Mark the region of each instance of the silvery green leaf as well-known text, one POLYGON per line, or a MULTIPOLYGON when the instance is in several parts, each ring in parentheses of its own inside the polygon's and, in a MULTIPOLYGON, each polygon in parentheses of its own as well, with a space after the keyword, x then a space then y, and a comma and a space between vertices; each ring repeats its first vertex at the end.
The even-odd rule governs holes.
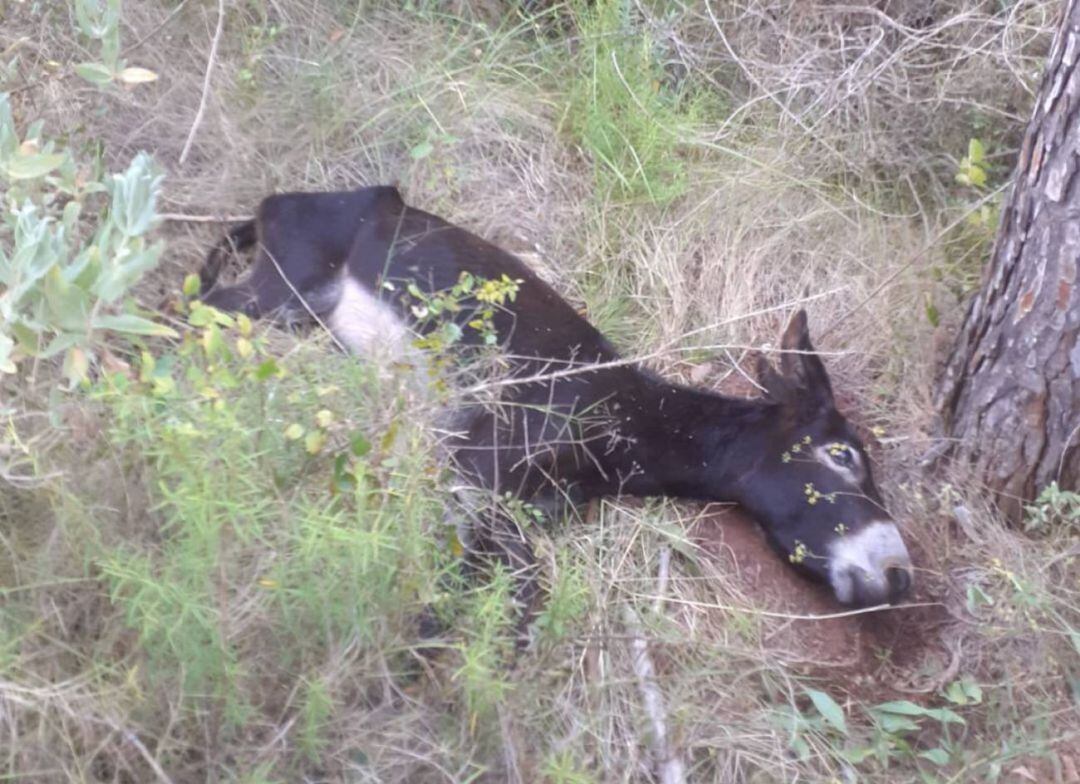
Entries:
POLYGON ((114 77, 112 70, 102 63, 88 62, 78 64, 74 66, 75 73, 85 80, 93 84, 100 86, 106 85, 112 81, 114 77))
POLYGON ((113 175, 109 188, 112 198, 110 216, 113 224, 126 236, 140 236, 150 229, 156 215, 156 202, 163 176, 157 172, 153 159, 147 154, 141 151, 135 158, 123 174, 113 175))
POLYGON ((9 337, 0 331, 0 373, 5 373, 9 374, 14 373, 16 369, 14 363, 11 359, 11 354, 14 347, 14 341, 9 337))
POLYGON ((84 339, 85 335, 81 333, 68 332, 59 334, 54 337, 40 354, 41 359, 50 358, 76 345, 84 339))
POLYGON ((44 297, 50 313, 49 323, 61 329, 85 333, 92 304, 89 293, 84 289, 68 282, 60 272, 54 269, 44 280, 43 289, 44 297))
POLYGON ((176 337, 177 333, 169 327, 134 314, 126 313, 113 315, 100 315, 94 319, 94 328, 101 329, 106 329, 117 332, 132 334, 172 337, 176 337))
POLYGON ((0 162, 4 161, 18 151, 19 139, 16 132, 8 96, 6 93, 0 93, 0 162))

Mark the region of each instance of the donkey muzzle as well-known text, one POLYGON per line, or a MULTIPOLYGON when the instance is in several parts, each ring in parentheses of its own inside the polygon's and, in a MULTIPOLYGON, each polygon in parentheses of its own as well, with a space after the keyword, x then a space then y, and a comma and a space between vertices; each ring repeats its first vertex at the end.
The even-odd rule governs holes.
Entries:
POLYGON ((846 604, 866 606, 897 602, 910 592, 913 581, 912 565, 909 554, 895 523, 887 519, 870 523, 858 531, 839 538, 829 548, 829 582, 838 600, 846 604))

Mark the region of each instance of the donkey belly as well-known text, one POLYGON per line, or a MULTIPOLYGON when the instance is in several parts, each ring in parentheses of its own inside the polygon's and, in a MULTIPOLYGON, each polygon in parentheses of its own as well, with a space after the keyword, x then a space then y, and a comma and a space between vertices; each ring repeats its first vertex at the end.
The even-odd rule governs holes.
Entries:
POLYGON ((412 345, 410 330, 396 310, 369 290, 366 286, 344 271, 332 295, 335 300, 324 317, 325 325, 342 346, 353 353, 366 358, 391 361, 415 361, 419 359, 419 353, 412 345))
POLYGON ((326 326, 348 351, 364 356, 384 354, 395 357, 404 354, 409 347, 409 330, 399 313, 372 293, 365 286, 346 272, 341 277, 338 287, 337 303, 326 317, 326 326))

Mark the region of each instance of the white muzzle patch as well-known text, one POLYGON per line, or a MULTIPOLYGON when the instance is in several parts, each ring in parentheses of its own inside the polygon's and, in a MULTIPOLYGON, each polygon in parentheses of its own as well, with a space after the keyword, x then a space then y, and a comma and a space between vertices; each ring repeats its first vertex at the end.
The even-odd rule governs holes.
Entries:
POLYGON ((892 569, 902 569, 907 575, 907 584, 911 583, 911 562, 909 554, 895 523, 891 521, 874 521, 855 533, 843 535, 829 546, 829 573, 830 583, 838 600, 844 603, 851 603, 857 599, 867 603, 879 603, 888 601, 894 589, 890 581, 888 572, 892 569))

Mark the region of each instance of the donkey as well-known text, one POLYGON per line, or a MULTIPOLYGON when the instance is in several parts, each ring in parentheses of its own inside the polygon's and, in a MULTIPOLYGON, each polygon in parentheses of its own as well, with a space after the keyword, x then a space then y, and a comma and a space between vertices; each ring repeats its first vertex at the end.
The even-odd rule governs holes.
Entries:
MULTIPOLYGON (((550 513, 606 495, 661 496, 739 504, 758 521, 774 551, 804 574, 829 586, 837 601, 856 607, 898 602, 912 587, 912 565, 898 528, 883 505, 863 443, 836 406, 827 370, 811 344, 805 311, 795 313, 782 337, 779 369, 761 356, 757 372, 766 394, 758 399, 735 398, 672 383, 621 357, 599 331, 517 257, 436 216, 405 205, 395 187, 369 187, 350 192, 279 194, 264 199, 254 220, 236 226, 209 254, 202 272, 206 304, 255 317, 310 318, 326 326, 345 348, 360 355, 393 343, 407 349, 416 336, 439 326, 421 317, 415 296, 445 292, 469 274, 476 280, 512 282, 516 290, 490 318, 503 364, 499 406, 471 405, 450 445, 456 469, 470 485, 499 497, 509 494, 550 513), (246 278, 232 286, 214 287, 226 252, 258 246, 254 263, 246 278)), ((517 571, 516 597, 528 608, 537 590, 532 549, 511 515, 494 510, 473 532, 472 551, 496 558, 517 571)), ((483 344, 471 309, 445 315, 458 325, 462 348, 483 344)))

